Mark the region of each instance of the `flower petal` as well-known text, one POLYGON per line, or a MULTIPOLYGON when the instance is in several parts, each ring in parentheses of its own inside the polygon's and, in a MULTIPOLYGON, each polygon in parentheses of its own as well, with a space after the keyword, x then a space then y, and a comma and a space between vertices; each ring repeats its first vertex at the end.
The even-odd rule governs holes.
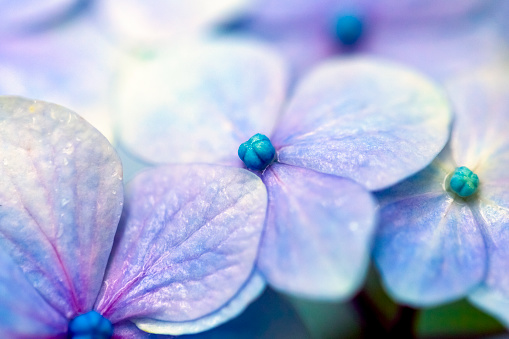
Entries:
POLYGON ((247 281, 253 269, 265 216, 267 199, 265 187, 258 177, 244 169, 207 165, 180 165, 155 168, 141 173, 129 184, 123 229, 119 231, 102 290, 97 303, 97 310, 114 323, 124 319, 151 320, 179 322, 195 320, 216 311, 231 299, 247 281))
POLYGON ((34 337, 43 338, 53 336, 67 332, 67 319, 48 304, 29 281, 25 277, 21 270, 3 250, 0 250, 0 332, 3 337, 14 338, 23 338, 34 337))
POLYGON ((218 310, 210 314, 192 321, 180 322, 166 322, 150 319, 133 320, 139 328, 150 333, 169 333, 173 335, 196 333, 202 332, 218 326, 227 321, 237 316, 255 299, 262 293, 265 287, 265 281, 258 272, 254 272, 245 285, 241 288, 237 294, 218 310))
POLYGON ((448 139, 451 114, 445 95, 437 87, 421 76, 397 65, 366 58, 332 60, 319 67, 304 80, 279 123, 272 141, 279 153, 279 162, 310 168, 321 172, 348 177, 373 190, 385 188, 415 173, 430 163, 443 147, 448 139))
POLYGON ((191 38, 212 29, 213 25, 218 24, 236 14, 243 8, 247 0, 217 0, 212 2, 208 0, 167 0, 163 1, 157 0, 102 0, 95 4, 97 15, 102 25, 108 29, 118 38, 126 43, 147 45, 172 42, 191 38))
POLYGON ((324 299, 340 299, 351 296, 360 285, 363 279, 369 259, 372 237, 374 233, 375 213, 373 197, 360 186, 349 180, 319 173, 307 169, 273 163, 262 175, 269 192, 269 205, 266 226, 259 253, 258 266, 271 285, 281 291, 305 297, 324 299))
POLYGON ((98 293, 121 212, 123 200, 122 171, 121 164, 113 148, 101 134, 72 111, 57 105, 15 97, 0 97, 0 125, 2 129, 0 136, 0 247, 4 247, 45 300, 63 315, 69 317, 91 309, 98 293))
POLYGON ((509 82, 506 75, 509 71, 509 63, 495 63, 448 82, 447 88, 454 106, 456 114, 451 140, 453 155, 457 163, 462 166, 466 166, 475 172, 483 172, 485 166, 490 172, 495 170, 493 179, 497 179, 506 171, 504 162, 492 163, 492 157, 504 156, 508 152, 504 152, 509 144, 509 139, 507 132, 509 125, 509 102, 508 98, 509 90, 509 82))
POLYGON ((256 133, 269 134, 272 130, 285 95, 286 77, 284 65, 278 56, 262 45, 253 43, 228 41, 198 44, 168 51, 150 60, 138 62, 130 67, 119 83, 119 94, 117 99, 119 134, 127 150, 147 161, 158 163, 186 162, 239 163, 237 151, 240 144, 256 133))
POLYGON ((427 168, 400 184, 379 193, 381 219, 374 250, 374 259, 381 273, 385 286, 393 297, 400 302, 416 306, 430 306, 449 301, 463 296, 484 278, 486 255, 482 231, 473 214, 469 204, 455 200, 443 188, 446 176, 454 170, 455 166, 450 160, 450 155, 446 150, 427 168))

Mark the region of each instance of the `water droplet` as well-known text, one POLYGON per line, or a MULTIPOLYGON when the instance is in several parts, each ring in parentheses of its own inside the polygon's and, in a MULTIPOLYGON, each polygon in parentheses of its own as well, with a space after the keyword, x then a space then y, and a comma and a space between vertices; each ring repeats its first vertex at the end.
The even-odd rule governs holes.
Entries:
POLYGON ((66 206, 70 201, 69 199, 63 198, 61 201, 61 206, 66 206))
POLYGON ((69 142, 65 148, 63 148, 63 153, 68 154, 72 154, 74 150, 74 146, 70 143, 69 142))

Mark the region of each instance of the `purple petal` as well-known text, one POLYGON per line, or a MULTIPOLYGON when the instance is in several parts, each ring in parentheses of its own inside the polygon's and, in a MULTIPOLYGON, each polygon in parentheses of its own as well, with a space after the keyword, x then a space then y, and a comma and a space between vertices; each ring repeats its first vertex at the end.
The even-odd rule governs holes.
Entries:
POLYGON ((307 169, 273 163, 263 174, 263 179, 268 189, 269 197, 269 207, 266 226, 260 250, 258 266, 271 285, 281 291, 307 297, 325 299, 336 299, 350 297, 360 285, 364 277, 370 254, 375 218, 374 202, 370 194, 361 187, 349 180, 319 173, 307 169))
POLYGON ((468 203, 456 200, 445 191, 443 186, 447 175, 457 167, 451 160, 450 154, 446 150, 427 168, 409 179, 394 187, 379 193, 381 219, 374 250, 374 260, 379 268, 385 285, 392 296, 400 302, 416 306, 430 306, 449 301, 463 296, 484 278, 485 270, 486 254, 482 231, 475 218, 468 203))
POLYGON ((97 303, 97 310, 114 323, 124 319, 135 319, 141 323, 142 319, 175 322, 184 322, 198 319, 216 311, 235 296, 248 279, 253 269, 265 216, 267 199, 265 187, 258 177, 244 169, 207 165, 182 165, 157 168, 140 173, 129 185, 123 230, 118 234, 103 287, 97 303))
POLYGON ((214 25, 218 24, 236 14, 244 7, 247 0, 217 0, 212 2, 208 0, 167 0, 163 1, 157 0, 102 0, 94 4, 96 13, 100 23, 122 42, 135 45, 153 45, 159 43, 173 43, 178 40, 183 40, 202 35, 208 30, 212 30, 214 25))
POLYGON ((56 102, 77 112, 97 128, 111 140, 112 136, 111 115, 109 105, 110 84, 117 55, 94 27, 92 22, 82 19, 66 26, 24 38, 2 41, 0 48, 0 94, 17 95, 56 102))
POLYGON ((134 320, 137 326, 141 329, 151 333, 170 333, 174 335, 197 333, 205 331, 220 325, 229 320, 237 316, 244 311, 247 306, 262 293, 265 287, 265 281, 258 272, 254 272, 247 282, 237 294, 218 310, 210 314, 192 321, 180 322, 166 322, 150 319, 146 319, 134 320))
POLYGON ((122 171, 121 164, 113 148, 99 132, 70 110, 57 105, 15 97, 0 97, 0 123, 2 130, 0 137, 2 159, 0 165, 0 247, 4 247, 46 301, 60 313, 68 317, 91 309, 98 293, 121 212, 123 200, 122 171))
POLYGON ((400 66, 366 58, 337 59, 324 64, 313 72, 304 80, 279 123, 272 140, 279 153, 279 162, 310 168, 322 172, 351 178, 372 190, 385 188, 424 168, 442 149, 448 138, 451 112, 444 94, 425 78, 400 66))
POLYGON ((0 250, 0 332, 4 338, 26 338, 30 337, 35 338, 45 338, 66 332, 68 320, 49 305, 26 278, 19 268, 11 259, 7 254, 0 250))
POLYGON ((118 107, 119 117, 118 123, 121 140, 127 150, 147 161, 158 163, 187 162, 238 163, 237 151, 240 144, 256 133, 270 134, 285 96, 286 76, 284 65, 278 56, 260 44, 230 41, 228 42, 204 43, 167 51, 148 61, 140 61, 131 66, 119 83, 118 107))

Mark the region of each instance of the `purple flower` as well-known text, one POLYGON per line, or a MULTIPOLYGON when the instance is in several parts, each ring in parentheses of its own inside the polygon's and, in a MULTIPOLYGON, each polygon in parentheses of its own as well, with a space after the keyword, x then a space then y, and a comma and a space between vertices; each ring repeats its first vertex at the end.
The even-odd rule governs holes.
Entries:
POLYGON ((249 32, 276 45, 288 58, 297 72, 301 74, 322 60, 336 54, 367 53, 385 57, 412 65, 432 75, 441 79, 451 74, 497 58, 503 49, 504 44, 499 35, 499 29, 494 19, 503 2, 492 0, 454 0, 450 1, 392 0, 371 1, 367 0, 350 0, 346 1, 332 0, 256 0, 249 15, 250 19, 244 32, 249 32))
MULTIPOLYGON (((507 167, 509 138, 507 132, 509 125, 509 83, 506 75, 509 68, 505 65, 496 65, 470 73, 450 82, 448 86, 456 114, 450 142, 443 152, 426 169, 394 187, 379 193, 381 222, 373 255, 388 291, 397 301, 416 306, 431 306, 466 296, 479 287, 509 295, 509 278, 507 265, 509 261, 508 240, 509 204, 507 167)), ((474 293, 471 299, 481 305, 488 303, 481 293, 474 293)))
POLYGON ((248 301, 263 289, 265 283, 253 269, 264 221, 267 198, 266 189, 255 175, 245 170, 211 165, 193 165, 169 166, 142 174, 128 186, 125 210, 118 231, 117 226, 123 207, 122 167, 118 156, 104 137, 75 113, 57 105, 14 97, 0 97, 1 148, 0 171, 0 333, 2 337, 29 338, 63 337, 100 331, 107 339, 114 329, 117 337, 142 337, 143 333, 130 323, 150 332, 180 334, 205 330, 239 313, 248 301))
POLYGON ((272 286, 282 291, 312 298, 337 299, 349 297, 360 285, 368 262, 376 216, 372 198, 365 189, 380 189, 391 185, 423 168, 436 156, 446 142, 451 115, 444 95, 421 76, 394 64, 362 58, 331 61, 318 68, 301 83, 292 99, 286 103, 287 72, 279 57, 268 49, 255 44, 225 42, 197 45, 185 50, 162 52, 150 60, 141 61, 119 78, 117 102, 119 115, 119 139, 127 150, 145 161, 154 163, 191 162, 221 163, 242 167, 239 157, 264 160, 270 165, 263 171, 256 171, 268 189, 268 209, 257 267, 272 286), (273 156, 269 142, 277 153, 275 162, 270 162, 273 156), (240 145, 259 132, 257 136, 239 149, 240 145))

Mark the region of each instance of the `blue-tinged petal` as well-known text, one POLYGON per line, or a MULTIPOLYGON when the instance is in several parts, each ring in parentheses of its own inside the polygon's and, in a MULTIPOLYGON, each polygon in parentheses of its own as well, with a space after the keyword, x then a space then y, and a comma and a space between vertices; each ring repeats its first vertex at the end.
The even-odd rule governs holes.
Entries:
POLYGON ((446 178, 455 168, 447 148, 430 166, 407 180, 391 188, 377 194, 380 201, 380 224, 375 242, 374 259, 380 271, 384 283, 390 294, 400 302, 416 306, 430 306, 460 298, 466 294, 484 278, 487 256, 481 227, 477 222, 469 203, 458 198, 454 199, 453 193, 445 192, 446 178))
POLYGON ((180 49, 171 49, 148 60, 140 60, 125 68, 125 74, 120 78, 117 100, 117 124, 121 141, 127 150, 145 160, 156 163, 190 162, 239 163, 237 152, 239 145, 256 133, 271 134, 285 95, 286 85, 286 73, 282 60, 266 46, 252 42, 224 41, 189 45, 180 49))
POLYGON ((16 95, 56 102, 77 112, 112 141, 113 134, 109 101, 110 87, 115 67, 115 63, 118 57, 117 53, 104 39, 90 20, 83 18, 54 29, 20 39, 4 40, 0 45, 0 95, 16 95))
POLYGON ((305 297, 324 299, 341 299, 351 296, 360 285, 364 277, 370 254, 375 221, 375 211, 373 199, 361 186, 349 180, 297 167, 279 164, 273 164, 262 174, 269 193, 269 204, 266 225, 260 249, 258 266, 271 286, 283 292, 305 297))
POLYGON ((469 301, 479 308, 497 318, 505 327, 509 328, 509 296, 501 292, 483 285, 475 290, 469 296, 469 301))
POLYGON ((204 0, 167 0, 163 1, 157 0, 102 0, 95 3, 96 14, 101 24, 111 32, 114 38, 126 44, 153 45, 160 43, 166 44, 203 35, 215 25, 227 20, 240 12, 248 1, 244 0, 218 0, 214 1, 204 0))
POLYGON ((39 28, 47 28, 44 26, 56 22, 60 19, 75 6, 79 3, 80 0, 48 0, 44 1, 34 0, 6 0, 1 2, 2 9, 0 12, 0 36, 12 36, 30 33, 39 28))
POLYGON ((4 338, 46 338, 67 332, 67 318, 61 314, 49 305, 26 278, 20 269, 4 251, 0 249, 0 335, 4 338))
POLYGON ((170 333, 174 335, 197 333, 205 331, 220 325, 225 322, 237 316, 255 299, 262 293, 265 287, 265 281, 258 272, 254 272, 253 274, 245 284, 238 292, 238 293, 216 311, 212 313, 192 321, 180 322, 167 322, 150 319, 133 320, 139 328, 147 332, 154 333, 170 333))
POLYGON ((78 313, 90 310, 97 296, 102 280, 123 204, 122 168, 118 157, 110 144, 100 133, 75 113, 58 105, 15 97, 0 97, 0 151, 0 247, 5 248, 43 298, 60 313, 70 318, 78 313))
POLYGON ((127 203, 121 230, 118 234, 103 286, 95 308, 114 323, 124 319, 151 320, 178 322, 191 321, 209 315, 231 300, 245 284, 253 270, 265 216, 267 200, 266 190, 261 180, 255 175, 243 169, 208 165, 175 165, 148 170, 137 176, 128 186, 127 203))
POLYGON ((430 163, 443 147, 448 139, 451 113, 447 100, 442 91, 422 76, 396 64, 367 58, 345 58, 331 61, 315 69, 301 84, 271 139, 279 154, 279 162, 310 168, 322 172, 351 178, 372 190, 385 188, 420 170, 430 163))

